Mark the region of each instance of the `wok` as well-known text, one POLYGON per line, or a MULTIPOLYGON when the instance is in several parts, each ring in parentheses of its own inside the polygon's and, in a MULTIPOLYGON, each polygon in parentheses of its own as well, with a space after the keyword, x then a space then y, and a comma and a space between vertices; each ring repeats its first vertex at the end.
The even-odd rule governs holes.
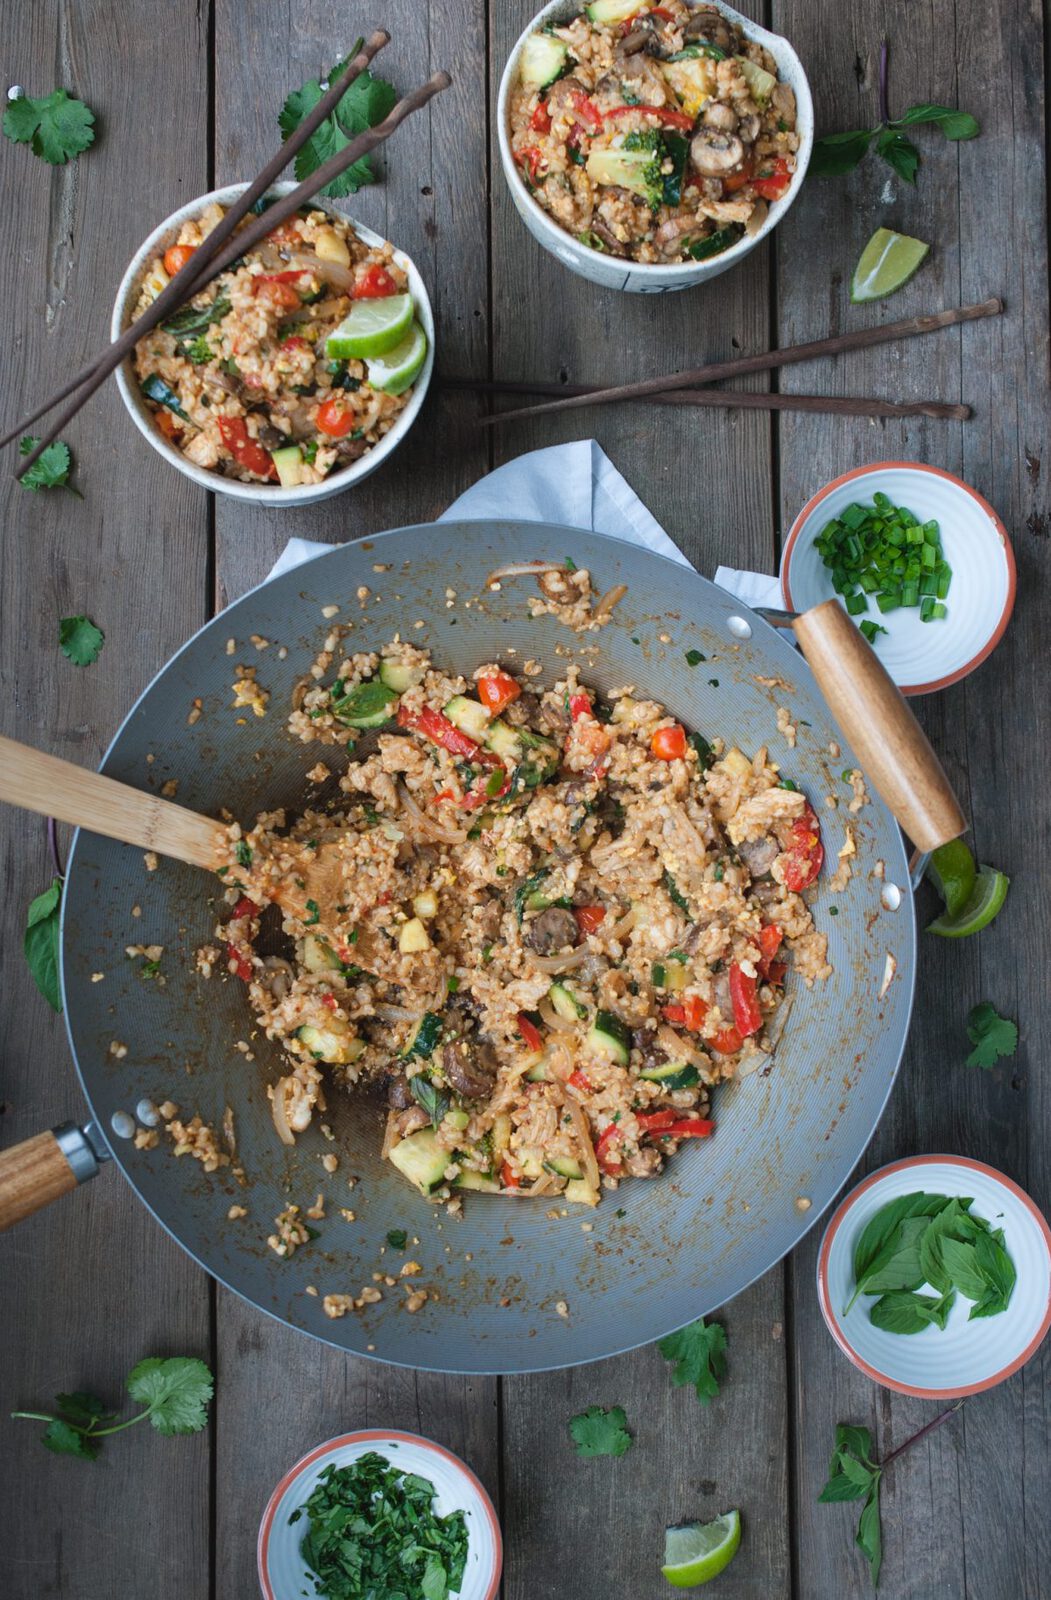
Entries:
MULTIPOLYGON (((208 1272, 269 1315, 347 1351, 425 1370, 513 1373, 592 1361, 652 1340, 731 1299, 793 1248, 831 1202, 869 1142, 898 1071, 912 1006, 916 936, 908 863, 900 830, 880 798, 848 819, 843 769, 857 762, 806 664, 781 632, 699 575, 632 545, 571 529, 510 521, 414 526, 343 547, 252 591, 202 629, 159 674, 130 712, 104 758, 103 772, 142 789, 177 779, 179 803, 216 816, 224 806, 245 823, 272 806, 303 807, 306 771, 331 751, 293 741, 284 725, 291 694, 331 626, 321 607, 337 604, 357 649, 376 648, 398 631, 466 675, 483 659, 540 660, 550 682, 576 653, 588 681, 602 689, 633 682, 696 729, 752 752, 762 744, 812 798, 823 824, 827 859, 815 915, 828 937, 833 976, 808 991, 799 983, 770 1067, 716 1091, 714 1138, 682 1148, 656 1181, 627 1180, 594 1211, 468 1194, 462 1222, 421 1198, 380 1154, 384 1109, 372 1096, 333 1094, 328 1112, 289 1150, 275 1136, 265 1087, 282 1073, 279 1047, 253 1035, 251 1062, 235 1047, 253 1028, 242 984, 196 974, 193 952, 214 937, 216 887, 197 869, 169 860, 147 873, 140 850, 80 830, 70 856, 62 915, 62 981, 68 1037, 94 1124, 58 1130, 61 1160, 50 1133, 4 1154, 0 1176, 10 1215, 32 1209, 112 1157, 157 1220, 208 1272), (493 567, 524 558, 569 556, 591 570, 596 588, 629 585, 610 626, 576 636, 551 617, 527 618, 533 580, 517 577, 465 608, 493 567), (170 1099, 218 1127, 231 1105, 244 1187, 225 1169, 211 1175, 169 1147, 141 1151, 112 1131, 114 1114, 170 1099), (409 1316, 400 1287, 362 1312, 330 1321, 320 1296, 359 1292, 392 1257, 380 1257, 389 1230, 405 1229, 431 1300, 409 1316), (293 1200, 305 1209, 322 1190, 327 1211, 316 1240, 282 1260, 265 1245, 277 1213, 293 1200), (250 658, 271 698, 264 721, 232 709, 234 667, 250 658), (849 819, 857 840, 852 883, 835 896, 826 887, 849 819), (163 986, 142 981, 127 944, 163 944, 163 986), (776 706, 787 705, 799 734, 795 750, 776 731, 776 706), (326 1175, 318 1157, 338 1151, 339 1171, 326 1175), (232 1202, 248 1207, 243 1221, 226 1220, 232 1202), (274 641, 257 656, 250 635, 274 641), (689 666, 687 649, 707 658, 689 666)), ((840 700, 856 691, 856 675, 822 666, 822 682, 840 700)), ((877 760, 880 730, 857 721, 858 743, 877 760)), ((882 755, 884 792, 892 793, 901 746, 882 755)))

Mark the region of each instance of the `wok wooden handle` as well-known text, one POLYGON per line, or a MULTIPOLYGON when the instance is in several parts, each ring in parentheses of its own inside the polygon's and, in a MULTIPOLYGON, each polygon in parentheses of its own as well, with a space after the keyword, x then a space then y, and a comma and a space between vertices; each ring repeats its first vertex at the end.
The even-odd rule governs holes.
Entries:
POLYGON ((220 862, 221 825, 190 810, 12 740, 0 736, 0 800, 160 854, 214 871, 220 862))
POLYGON ((800 615, 794 625, 796 636, 834 718, 857 755, 866 774, 907 835, 921 851, 930 851, 965 832, 968 826, 944 770, 909 707, 861 633, 836 600, 829 600, 800 615))
POLYGON ((61 1130, 52 1130, 37 1135, 0 1153, 0 1232, 23 1220, 77 1186, 81 1179, 60 1143, 61 1130))

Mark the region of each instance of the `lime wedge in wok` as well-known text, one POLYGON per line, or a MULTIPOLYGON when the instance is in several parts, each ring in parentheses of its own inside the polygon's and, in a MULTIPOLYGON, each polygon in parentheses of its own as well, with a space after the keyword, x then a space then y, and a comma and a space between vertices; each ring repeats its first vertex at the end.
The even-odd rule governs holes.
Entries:
POLYGON ((399 395, 414 382, 425 362, 428 348, 426 335, 418 323, 414 321, 409 331, 397 345, 380 357, 371 358, 367 363, 368 381, 374 389, 393 395, 399 395))
POLYGON ((408 333, 413 317, 413 302, 410 294, 404 293, 375 299, 365 299, 356 301, 345 319, 326 340, 326 354, 332 360, 377 357, 394 348, 408 333))
POLYGON ((722 1515, 707 1523, 695 1522, 667 1528, 666 1534, 665 1559, 661 1572, 672 1585, 682 1588, 700 1586, 721 1573, 729 1564, 739 1547, 741 1535, 740 1513, 735 1509, 722 1515))
POLYGON ((967 844, 961 839, 957 838, 941 846, 932 853, 927 871, 942 897, 950 917, 956 917, 966 905, 975 887, 977 871, 973 855, 967 844))
POLYGON ((945 937, 954 938, 966 937, 983 929, 994 919, 1002 907, 1006 898, 1010 881, 1006 875, 996 869, 983 865, 978 870, 974 888, 964 907, 954 915, 948 910, 928 925, 926 931, 945 937))
POLYGON ((910 279, 927 255, 929 246, 922 241, 881 227, 873 235, 865 247, 856 267, 851 285, 850 296, 852 302, 861 303, 884 297, 894 292, 910 279))

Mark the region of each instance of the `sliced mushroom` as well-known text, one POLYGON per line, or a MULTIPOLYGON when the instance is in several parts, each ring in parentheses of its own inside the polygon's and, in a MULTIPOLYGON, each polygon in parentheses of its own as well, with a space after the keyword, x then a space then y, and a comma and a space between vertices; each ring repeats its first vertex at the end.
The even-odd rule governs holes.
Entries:
POLYGON ((546 102, 549 113, 553 118, 562 115, 569 116, 575 114, 574 97, 581 95, 587 96, 588 92, 586 85, 577 77, 570 75, 555 81, 548 93, 546 102))
POLYGON ((758 113, 752 112, 741 117, 737 126, 737 131, 744 144, 751 144, 755 142, 760 132, 761 121, 758 113))
POLYGON ((603 243, 610 254, 622 258, 627 256, 627 249, 624 243, 620 241, 605 222, 600 217, 592 218, 591 226, 589 231, 603 243))
POLYGON ((576 919, 570 910, 559 907, 550 907, 543 911, 527 925, 524 935, 525 941, 536 954, 548 956, 578 945, 580 933, 576 919))
POLYGON ((683 30, 684 41, 691 42, 703 41, 714 45, 729 54, 736 54, 740 47, 739 31, 727 22, 726 18, 714 7, 703 6, 696 9, 683 30))
POLYGON ((715 128, 703 127, 693 137, 690 147, 690 160, 695 169, 703 175, 722 177, 741 164, 744 158, 744 146, 736 134, 727 133, 715 128))
POLYGON ((738 852, 753 879, 764 877, 769 874, 774 861, 781 850, 779 842, 772 835, 767 835, 757 840, 745 842, 738 846, 738 852))
POLYGON ((454 1090, 465 1099, 479 1099, 490 1095, 496 1080, 497 1062, 492 1047, 483 1040, 462 1038, 444 1046, 442 1065, 447 1080, 454 1090))
POLYGON ((346 464, 356 461, 368 451, 370 447, 369 443, 364 439, 356 439, 347 438, 336 442, 335 449, 338 461, 342 464, 346 464))
POLYGON ((714 977, 713 984, 713 998, 727 1024, 733 1023, 734 1017, 733 1005, 728 976, 726 972, 721 972, 714 977))
POLYGON ((395 1110, 402 1111, 408 1109, 413 1103, 413 1096, 407 1078, 403 1072, 397 1072, 389 1075, 387 1079, 387 1102, 389 1107, 395 1110))
MULTIPOLYGON (((736 132, 738 125, 738 117, 731 107, 718 100, 711 100, 706 105, 703 115, 704 126, 730 133, 736 132)), ((754 139, 754 134, 750 136, 754 139)))
POLYGON ((415 1105, 400 1113, 396 1122, 397 1130, 401 1138, 407 1138, 424 1127, 430 1126, 430 1116, 422 1107, 415 1105))
POLYGON ((673 217, 661 224, 654 234, 654 244, 662 255, 670 257, 678 254, 692 238, 702 238, 709 231, 707 221, 703 218, 694 217, 678 218, 673 217))
POLYGON ((665 1064, 668 1059, 667 1053, 657 1044, 657 1033, 653 1027, 643 1027, 634 1030, 632 1036, 633 1047, 641 1052, 641 1069, 646 1070, 665 1064))

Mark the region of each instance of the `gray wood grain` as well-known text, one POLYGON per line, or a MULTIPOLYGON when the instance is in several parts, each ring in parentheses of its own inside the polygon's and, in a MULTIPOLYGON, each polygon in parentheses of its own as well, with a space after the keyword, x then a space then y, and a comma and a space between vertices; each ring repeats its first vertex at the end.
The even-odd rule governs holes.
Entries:
MULTIPOLYGON (((209 1353, 209 1283, 111 1172, 0 1240, 2 1299, 0 1430, 4 1508, 0 1590, 9 1600, 51 1595, 90 1600, 155 1593, 206 1595, 209 1581, 209 1437, 165 1441, 147 1426, 111 1441, 95 1465, 54 1456, 39 1444, 40 1425, 6 1420, 11 1408, 49 1406, 56 1391, 87 1388, 119 1406, 127 1371, 146 1354, 209 1353)), ((0 139, 5 276, 4 421, 9 424, 105 342, 113 296, 124 264, 150 226, 205 179, 206 113, 204 42, 192 0, 174 0, 167 13, 183 44, 176 53, 157 53, 148 2, 72 4, 6 8, 5 79, 41 96, 60 84, 88 99, 98 118, 97 144, 74 164, 53 170, 24 149, 0 139), (157 138, 157 128, 177 129, 179 138, 157 138)), ((3 731, 80 762, 95 763, 130 703, 154 671, 204 618, 207 545, 204 497, 174 476, 134 432, 110 384, 68 431, 84 501, 58 490, 33 494, 14 483, 9 451, 0 474, 0 705, 3 731), (58 653, 58 618, 84 611, 108 634, 97 665, 80 671, 58 653)), ((85 1112, 62 1026, 30 982, 21 952, 26 906, 52 878, 42 823, 7 811, 0 819, 4 923, 0 949, 0 1137, 6 1146, 85 1112)))
MULTIPOLYGON (((815 380, 901 399, 920 392, 974 403, 971 424, 858 425, 831 419, 784 420, 779 428, 783 527, 820 482, 856 464, 887 458, 922 459, 958 472, 990 499, 1006 522, 1019 563, 1019 599, 1011 627, 995 656, 965 683, 918 703, 916 709, 960 790, 977 852, 1012 874, 1011 899, 996 926, 964 944, 921 939, 918 1001, 899 1084, 860 1171, 912 1152, 944 1150, 977 1157, 1005 1170, 1048 1207, 1047 1087, 1029 1066, 1047 1055, 1047 930, 1041 907, 1049 869, 1047 834, 1025 820, 1040 784, 1041 726, 1046 712, 1037 678, 1046 630, 1046 593, 1037 592, 1049 548, 1026 524, 1046 511, 1046 478, 1026 470, 1025 451, 1041 458, 1048 432, 1046 246, 1042 172, 1018 153, 1038 150, 1043 128, 1040 8, 1025 5, 1003 13, 961 6, 954 31, 942 7, 865 9, 783 0, 774 13, 799 46, 816 92, 819 126, 831 130, 875 123, 875 52, 884 30, 891 36, 891 107, 924 100, 958 103, 980 118, 981 138, 957 147, 926 128, 916 133, 924 158, 915 191, 873 159, 850 178, 811 181, 779 239, 781 342, 1001 293, 1008 309, 1001 319, 811 369, 815 380), (872 229, 884 223, 932 242, 931 257, 910 285, 885 304, 853 308, 846 297, 850 271, 872 229), (984 998, 1021 1023, 1019 1056, 988 1073, 965 1068, 967 1012, 984 998), (827 252, 808 248, 818 228, 831 243, 827 252)), ((1046 1353, 1003 1386, 969 1401, 963 1413, 895 1464, 884 1491, 885 1588, 897 1597, 1039 1596, 1046 1586, 1048 1452, 1046 1353), (1014 1532, 989 1540, 996 1525, 1014 1532)), ((844 1363, 824 1330, 812 1288, 817 1238, 793 1256, 794 1379, 798 1398, 793 1520, 798 1537, 798 1592, 816 1600, 868 1594, 868 1572, 851 1543, 856 1509, 816 1506, 837 1421, 864 1422, 884 1455, 937 1413, 938 1405, 881 1392, 844 1363)), ((934 914, 934 896, 926 889, 919 898, 921 924, 934 914)), ((803 376, 786 372, 785 388, 803 376)))

